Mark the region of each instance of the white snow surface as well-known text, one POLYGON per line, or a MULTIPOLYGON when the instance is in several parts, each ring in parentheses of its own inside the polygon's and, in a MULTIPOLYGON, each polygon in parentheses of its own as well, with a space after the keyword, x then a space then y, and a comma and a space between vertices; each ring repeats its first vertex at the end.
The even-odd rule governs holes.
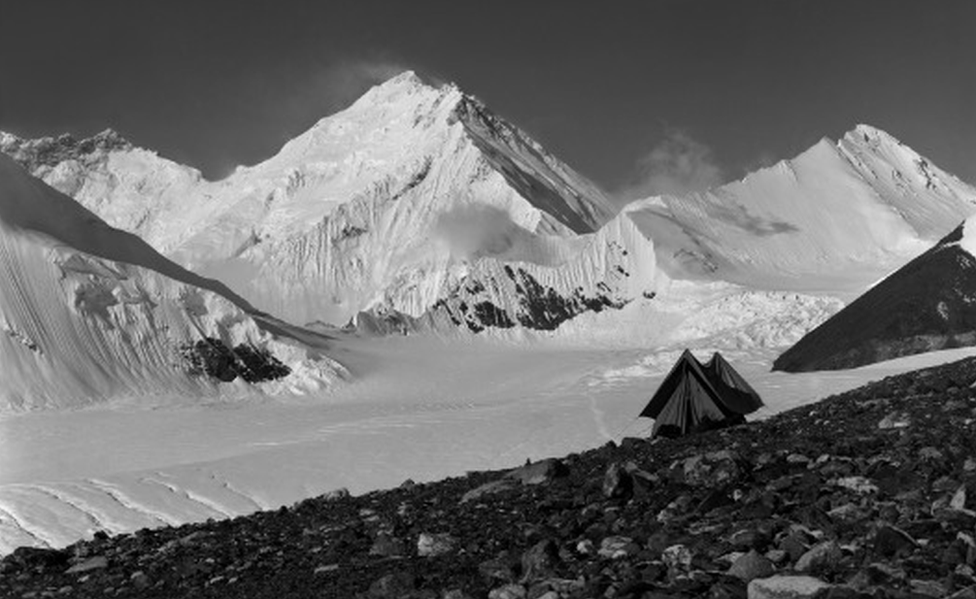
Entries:
POLYGON ((338 376, 342 369, 327 358, 319 360, 304 355, 298 344, 276 341, 249 316, 250 306, 220 283, 199 277, 167 260, 134 235, 110 227, 78 203, 30 176, 6 156, 0 156, 0 362, 4 366, 0 384, 0 413, 45 408, 75 407, 113 398, 183 394, 195 397, 235 396, 250 391, 233 385, 217 386, 187 374, 180 361, 181 346, 209 336, 234 344, 247 343, 282 355, 307 385, 310 372, 318 372, 317 389, 338 376))
MULTIPOLYGON (((139 235, 164 254, 190 269, 223 281, 261 309, 295 323, 319 321, 342 325, 361 310, 378 307, 418 316, 445 294, 469 261, 488 255, 549 264, 562 262, 573 248, 560 240, 599 229, 615 212, 601 192, 516 128, 495 117, 479 102, 451 85, 432 88, 409 71, 369 91, 346 110, 323 119, 258 166, 241 167, 223 181, 205 181, 197 170, 174 163, 145 150, 124 146, 33 168, 36 175, 73 197, 113 225, 139 235), (465 244, 450 243, 464 229, 465 244)), ((0 141, 9 154, 23 153, 32 142, 10 138, 0 141)))
POLYGON ((976 211, 976 189, 943 171, 888 134, 866 125, 859 125, 835 144, 825 139, 797 157, 750 174, 743 179, 703 193, 679 197, 671 196, 653 197, 630 204, 624 210, 656 244, 660 262, 673 276, 719 278, 769 289, 808 291, 845 291, 847 299, 862 292, 865 287, 922 252, 976 211))
MULTIPOLYGON (((513 345, 480 339, 463 343, 408 337, 350 341, 339 357, 355 371, 357 379, 325 396, 298 398, 281 396, 252 401, 203 405, 184 403, 150 411, 134 404, 69 412, 30 413, 0 417, 0 555, 21 545, 62 546, 102 529, 115 533, 163 525, 246 514, 259 509, 271 509, 344 486, 354 493, 395 486, 406 480, 428 481, 477 469, 512 467, 527 460, 581 451, 627 435, 647 434, 652 422, 635 417, 682 350, 680 345, 656 349, 590 349, 547 344, 513 345)), ((776 351, 757 348, 738 350, 714 342, 694 348, 701 359, 719 348, 761 393, 767 405, 758 418, 899 372, 976 353, 971 349, 921 355, 851 371, 795 375, 768 372, 776 351)))

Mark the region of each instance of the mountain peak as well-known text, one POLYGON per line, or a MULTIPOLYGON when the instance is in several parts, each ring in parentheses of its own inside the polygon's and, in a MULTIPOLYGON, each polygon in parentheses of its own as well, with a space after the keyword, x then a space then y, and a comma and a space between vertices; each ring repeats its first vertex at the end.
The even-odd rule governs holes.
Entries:
POLYGON ((845 133, 843 140, 860 147, 875 148, 882 146, 897 147, 905 147, 900 141, 890 134, 880 129, 870 125, 861 123, 856 125, 854 129, 845 133))

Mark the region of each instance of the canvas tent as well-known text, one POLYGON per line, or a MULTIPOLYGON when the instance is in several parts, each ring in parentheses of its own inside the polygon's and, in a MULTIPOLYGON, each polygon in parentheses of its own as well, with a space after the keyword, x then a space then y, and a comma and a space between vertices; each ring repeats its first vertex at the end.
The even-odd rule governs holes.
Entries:
POLYGON ((753 412, 763 405, 759 395, 717 351, 705 365, 701 364, 689 350, 685 350, 640 415, 655 419, 653 435, 676 436, 744 421, 744 415, 753 412))

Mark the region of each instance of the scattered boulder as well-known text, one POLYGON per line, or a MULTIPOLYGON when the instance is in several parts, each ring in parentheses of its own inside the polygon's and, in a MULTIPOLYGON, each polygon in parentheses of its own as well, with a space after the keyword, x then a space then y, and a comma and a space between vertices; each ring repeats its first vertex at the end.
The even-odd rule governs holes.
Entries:
POLYGON ((821 592, 830 589, 832 585, 813 577, 803 576, 778 575, 766 578, 758 578, 749 582, 747 590, 748 599, 812 599, 821 592))
POLYGON ((68 574, 76 574, 88 572, 94 570, 103 569, 108 567, 109 563, 107 558, 103 556, 95 556, 71 566, 66 572, 68 574))
POLYGON ((728 575, 733 576, 747 582, 757 578, 766 578, 772 576, 775 570, 771 561, 754 550, 752 550, 741 556, 733 562, 727 573, 728 575))
POLYGON ((740 470, 736 462, 736 457, 731 451, 722 450, 704 454, 700 454, 686 459, 682 464, 683 479, 688 485, 706 487, 717 487, 727 485, 740 476, 740 470))
POLYGON ((797 561, 794 567, 797 572, 807 572, 814 571, 835 566, 843 557, 843 553, 838 544, 834 541, 828 541, 816 545, 802 555, 797 561))
POLYGON ((624 499, 628 498, 633 494, 634 486, 634 482, 629 472, 622 466, 618 463, 613 463, 608 468, 605 474, 602 487, 604 496, 609 499, 624 499))
POLYGON ((434 557, 450 553, 455 550, 457 542, 453 536, 447 533, 421 533, 418 538, 417 545, 417 555, 423 557, 434 557))
POLYGON ((369 588, 369 595, 377 599, 400 599, 400 598, 416 589, 416 581, 415 577, 412 573, 404 571, 400 571, 394 573, 388 574, 376 580, 369 588))
POLYGON ((533 463, 529 463, 521 467, 515 468, 507 473, 506 477, 517 480, 524 485, 536 485, 551 481, 568 475, 568 468, 561 460, 553 458, 548 458, 533 463))
POLYGON ((553 575, 561 560, 558 546, 549 538, 538 543, 523 554, 521 561, 523 576, 523 580, 527 582, 553 575))

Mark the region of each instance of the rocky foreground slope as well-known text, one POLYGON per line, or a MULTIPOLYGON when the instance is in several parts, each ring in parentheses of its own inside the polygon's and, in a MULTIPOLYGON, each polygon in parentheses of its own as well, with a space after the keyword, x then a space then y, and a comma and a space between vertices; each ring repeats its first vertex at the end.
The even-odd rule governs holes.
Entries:
POLYGON ((483 472, 430 484, 404 483, 400 488, 353 497, 338 492, 274 511, 231 520, 153 530, 112 538, 103 535, 61 550, 19 549, 0 562, 0 597, 218 597, 527 598, 790 597, 976 597, 976 437, 971 433, 976 419, 976 358, 889 378, 758 423, 671 441, 629 440, 576 455, 539 462, 507 472, 483 472))

